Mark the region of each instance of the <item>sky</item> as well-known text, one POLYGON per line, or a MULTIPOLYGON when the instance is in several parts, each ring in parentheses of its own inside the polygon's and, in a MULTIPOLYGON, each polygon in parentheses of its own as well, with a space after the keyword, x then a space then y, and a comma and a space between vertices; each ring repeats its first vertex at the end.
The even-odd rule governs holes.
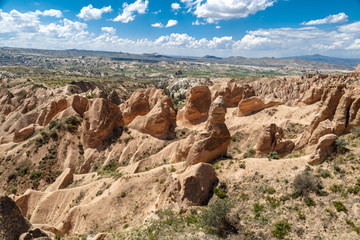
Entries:
POLYGON ((234 56, 255 57, 281 57, 319 54, 336 57, 360 58, 360 0, 191 0, 70 0, 25 1, 21 0, 0 0, 0 47, 17 47, 47 49, 78 49, 112 51, 134 53, 155 53, 180 56, 197 56, 212 55, 222 57, 234 56))

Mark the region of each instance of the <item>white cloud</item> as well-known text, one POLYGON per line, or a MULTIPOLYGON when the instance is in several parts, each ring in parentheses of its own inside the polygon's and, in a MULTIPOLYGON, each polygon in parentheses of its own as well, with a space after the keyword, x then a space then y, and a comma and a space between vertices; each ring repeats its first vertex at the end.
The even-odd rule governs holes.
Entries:
POLYGON ((8 13, 4 12, 0 9, 0 33, 6 33, 27 32, 34 32, 38 31, 40 22, 38 17, 39 13, 33 12, 21 13, 16 10, 12 10, 8 13))
POLYGON ((112 27, 102 27, 101 30, 106 33, 108 33, 114 35, 116 33, 116 29, 112 27))
POLYGON ((345 49, 349 50, 360 50, 360 39, 355 39, 355 41, 350 46, 345 49))
POLYGON ((62 20, 63 25, 52 23, 48 25, 39 25, 39 33, 44 35, 45 36, 49 37, 62 38, 67 38, 69 39, 79 37, 83 37, 89 33, 84 30, 87 28, 87 24, 78 22, 76 22, 66 19, 62 20))
POLYGON ((100 8, 102 9, 95 8, 90 4, 87 6, 82 8, 80 12, 77 16, 78 17, 86 21, 93 20, 97 20, 101 19, 103 13, 108 13, 112 11, 112 10, 111 6, 100 8))
POLYGON ((126 1, 123 5, 123 10, 122 14, 119 14, 113 21, 117 22, 120 21, 124 23, 127 23, 134 20, 135 19, 135 15, 136 11, 138 14, 145 14, 148 8, 149 1, 148 0, 142 1, 144 0, 137 0, 133 3, 129 5, 126 1))
POLYGON ((171 9, 175 11, 179 10, 180 8, 181 10, 181 7, 179 3, 172 3, 171 5, 171 9))
POLYGON ((151 24, 152 27, 161 28, 163 27, 163 24, 159 22, 157 23, 151 24))
POLYGON ((40 14, 44 16, 49 16, 58 18, 62 18, 63 16, 62 12, 59 10, 52 9, 48 10, 46 10, 40 14))
POLYGON ((221 29, 221 26, 217 26, 214 28, 218 29, 221 29))
POLYGON ((325 24, 338 23, 342 23, 347 21, 348 20, 348 16, 344 13, 343 12, 335 15, 330 15, 325 18, 316 20, 312 20, 307 22, 300 23, 303 25, 318 25, 325 24))
POLYGON ((353 33, 359 35, 360 35, 360 21, 357 21, 359 22, 355 22, 350 24, 340 26, 339 29, 341 32, 348 33, 353 33))
POLYGON ((181 0, 189 10, 189 11, 193 11, 195 15, 199 18, 204 18, 214 20, 225 20, 237 18, 246 18, 250 14, 254 14, 269 7, 273 6, 276 0, 181 0))
POLYGON ((172 27, 178 24, 178 21, 176 20, 171 20, 173 19, 169 20, 166 26, 166 28, 172 27))

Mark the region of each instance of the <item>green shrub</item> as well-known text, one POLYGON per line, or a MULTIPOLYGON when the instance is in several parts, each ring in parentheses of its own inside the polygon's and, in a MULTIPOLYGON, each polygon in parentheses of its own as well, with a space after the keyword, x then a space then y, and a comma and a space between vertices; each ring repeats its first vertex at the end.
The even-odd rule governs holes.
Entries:
POLYGON ((7 181, 8 183, 13 180, 16 180, 17 176, 17 173, 15 172, 11 172, 8 176, 7 181))
POLYGON ((345 207, 341 201, 334 201, 333 204, 337 211, 340 212, 340 211, 347 212, 347 208, 345 207))
POLYGON ((268 196, 267 195, 266 200, 270 206, 270 207, 275 208, 280 206, 280 201, 279 201, 275 198, 268 196))
POLYGON ((213 165, 214 169, 216 170, 220 169, 220 165, 216 163, 214 164, 213 165))
POLYGON ((53 120, 52 119, 49 123, 49 128, 50 130, 56 127, 57 126, 57 122, 53 120))
POLYGON ((207 208, 202 212, 201 216, 201 220, 204 225, 213 228, 217 233, 222 234, 228 231, 230 226, 229 221, 228 223, 227 215, 230 211, 233 206, 231 202, 227 199, 216 199, 215 201, 209 204, 208 208, 207 208))
POLYGON ((240 162, 239 165, 240 168, 245 169, 246 167, 245 162, 240 162))
POLYGON ((348 149, 346 147, 348 144, 344 137, 340 137, 336 139, 334 143, 335 147, 337 153, 342 154, 348 151, 348 149))
POLYGON ((50 133, 50 137, 54 140, 56 141, 58 139, 58 135, 56 131, 54 130, 53 129, 50 133))
POLYGON ((317 205, 316 204, 316 203, 312 198, 308 197, 307 196, 304 200, 306 205, 309 207, 317 205))
POLYGON ((12 187, 10 191, 12 194, 16 194, 17 190, 14 186, 13 189, 12 187))
POLYGON ((124 192, 121 192, 121 196, 123 199, 126 195, 126 192, 122 191, 124 192))
POLYGON ((40 177, 41 177, 42 173, 41 171, 34 171, 30 176, 29 178, 32 180, 34 180, 40 177))
POLYGON ((321 187, 320 181, 313 175, 310 172, 306 171, 304 172, 299 174, 294 178, 293 185, 295 192, 294 194, 298 196, 302 196, 306 195, 311 192, 318 192, 321 187))
POLYGON ((330 190, 335 193, 341 191, 341 186, 336 184, 332 184, 334 185, 330 186, 330 190))
POLYGON ((288 222, 284 221, 279 221, 281 222, 277 222, 274 226, 275 226, 275 228, 272 232, 273 236, 279 239, 283 239, 287 233, 291 228, 290 224, 288 222))
POLYGON ((254 203, 253 205, 253 209, 255 216, 256 220, 259 216, 260 218, 260 212, 263 210, 264 206, 258 203, 254 203))
POLYGON ((272 187, 270 187, 266 189, 266 192, 269 194, 273 194, 277 191, 272 187))
POLYGON ((97 191, 96 196, 99 196, 103 194, 103 190, 98 190, 98 193, 97 191))
POLYGON ((360 234, 360 228, 355 225, 351 220, 347 219, 346 218, 346 223, 353 228, 354 231, 358 234, 360 234))
POLYGON ((213 189, 215 195, 219 197, 221 199, 227 198, 226 197, 227 195, 221 188, 215 187, 213 189))
POLYGON ((274 152, 270 152, 267 156, 267 158, 272 159, 280 159, 280 158, 277 153, 276 151, 272 151, 274 152))

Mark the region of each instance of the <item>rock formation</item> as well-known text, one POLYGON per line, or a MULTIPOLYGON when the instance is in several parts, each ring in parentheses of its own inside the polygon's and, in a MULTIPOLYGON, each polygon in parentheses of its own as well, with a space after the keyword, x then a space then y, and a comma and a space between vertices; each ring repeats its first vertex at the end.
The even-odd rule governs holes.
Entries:
POLYGON ((209 112, 209 118, 206 123, 205 131, 203 131, 197 136, 194 144, 191 148, 188 154, 186 161, 187 166, 196 164, 200 162, 208 163, 220 156, 226 155, 227 149, 230 143, 230 134, 225 123, 225 118, 226 110, 225 103, 222 96, 218 96, 211 104, 209 112))
POLYGON ((263 109, 283 104, 283 102, 275 100, 263 100, 257 97, 249 97, 251 98, 244 99, 239 102, 238 107, 238 117, 247 116, 256 112, 263 110, 263 109))
POLYGON ((312 104, 320 100, 323 94, 323 90, 325 90, 321 87, 313 87, 306 91, 303 97, 302 98, 302 102, 304 102, 306 104, 312 104))
POLYGON ((220 84, 216 84, 214 85, 210 88, 212 101, 214 101, 219 95, 223 96, 225 103, 226 107, 228 108, 237 107, 239 103, 242 99, 245 99, 251 97, 255 95, 255 92, 253 88, 248 85, 239 85, 234 82, 234 78, 230 81, 224 82, 220 84))
POLYGON ((91 102, 90 106, 87 112, 84 113, 83 132, 83 136, 84 146, 92 148, 102 144, 103 141, 108 140, 120 131, 120 127, 124 126, 124 123, 120 109, 117 106, 102 98, 97 98, 91 102))
POLYGON ((172 101, 168 96, 164 96, 161 100, 159 100, 149 113, 144 116, 137 116, 129 125, 129 127, 137 130, 143 133, 146 133, 158 138, 162 139, 171 138, 174 134, 174 130, 176 126, 176 113, 173 107, 172 101))
POLYGON ((310 157, 310 161, 308 162, 310 165, 319 164, 323 162, 329 153, 330 154, 334 149, 334 143, 337 138, 338 137, 334 134, 329 134, 325 135, 320 138, 315 150, 311 155, 310 157))
POLYGON ((120 105, 120 108, 122 112, 124 120, 124 124, 127 125, 131 123, 137 116, 143 116, 149 113, 151 109, 155 106, 158 101, 162 99, 165 95, 164 91, 160 89, 153 88, 149 88, 144 90, 145 89, 136 90, 130 97, 126 102, 120 105))
POLYGON ((355 71, 356 73, 360 73, 360 64, 359 64, 356 69, 355 71))
POLYGON ((261 134, 259 138, 258 142, 256 146, 256 150, 261 153, 266 154, 267 154, 274 151, 276 151, 280 157, 281 156, 291 153, 294 148, 295 145, 293 141, 284 139, 284 132, 282 128, 277 126, 276 124, 271 124, 271 125, 265 128, 261 134))
POLYGON ((195 125, 205 121, 208 117, 208 112, 211 102, 211 92, 207 86, 197 86, 192 88, 186 98, 186 102, 184 107, 178 112, 177 119, 178 122, 184 125, 195 125))

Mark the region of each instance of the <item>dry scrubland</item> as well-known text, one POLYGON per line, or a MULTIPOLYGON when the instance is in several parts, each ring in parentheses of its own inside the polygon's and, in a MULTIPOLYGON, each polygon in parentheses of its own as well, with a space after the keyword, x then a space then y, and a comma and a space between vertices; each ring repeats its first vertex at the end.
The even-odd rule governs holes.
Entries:
POLYGON ((13 73, 11 67, 2 68, 2 83, 0 91, 0 180, 3 184, 0 193, 10 197, 0 196, 0 238, 13 239, 34 239, 41 236, 58 239, 149 239, 360 239, 359 203, 360 199, 360 100, 359 89, 360 73, 328 74, 305 74, 301 76, 276 76, 244 79, 187 77, 177 70, 177 77, 146 80, 116 80, 117 76, 110 74, 98 81, 94 74, 74 76, 68 73, 64 79, 48 81, 48 73, 42 76, 20 68, 21 72, 13 73))

